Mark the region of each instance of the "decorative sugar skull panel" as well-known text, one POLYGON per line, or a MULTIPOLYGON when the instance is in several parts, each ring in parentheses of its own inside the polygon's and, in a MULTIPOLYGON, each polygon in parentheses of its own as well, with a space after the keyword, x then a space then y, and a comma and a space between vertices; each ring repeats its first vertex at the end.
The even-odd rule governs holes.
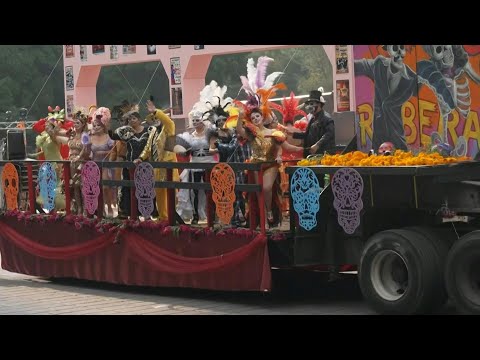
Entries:
POLYGON ((320 209, 319 199, 321 190, 318 179, 313 171, 308 168, 298 168, 292 175, 290 189, 290 193, 292 197, 294 208, 299 217, 299 225, 309 232, 312 229, 317 226, 317 214, 320 209))
POLYGON ((38 177, 38 182, 40 190, 40 196, 43 202, 43 209, 49 212, 53 210, 55 206, 55 200, 57 184, 57 175, 55 169, 55 165, 49 162, 47 162, 42 164, 39 170, 38 177))
POLYGON ((354 232, 360 224, 360 212, 363 208, 363 203, 362 198, 364 185, 362 177, 355 169, 349 168, 342 168, 335 173, 332 179, 332 189, 334 196, 334 206, 338 214, 338 221, 339 223, 347 234, 353 234, 354 232))
POLYGON ((100 181, 100 170, 97 164, 93 161, 88 161, 83 165, 81 174, 82 178, 82 192, 84 203, 85 208, 90 215, 94 214, 98 207, 98 197, 100 193, 100 189, 99 185, 100 181))
POLYGON ((3 191, 5 195, 7 210, 14 210, 18 208, 19 179, 18 173, 15 167, 12 163, 6 163, 3 169, 2 176, 3 191))
POLYGON ((155 192, 154 190, 155 186, 154 169, 150 163, 142 162, 136 167, 134 175, 134 180, 136 189, 135 194, 137 198, 138 202, 138 208, 143 217, 147 218, 150 217, 154 210, 154 205, 153 200, 155 197, 155 192))
POLYGON ((225 224, 229 224, 234 213, 235 191, 235 173, 229 165, 225 163, 217 163, 212 170, 210 178, 210 182, 212 187, 212 198, 216 205, 216 213, 220 220, 225 224))

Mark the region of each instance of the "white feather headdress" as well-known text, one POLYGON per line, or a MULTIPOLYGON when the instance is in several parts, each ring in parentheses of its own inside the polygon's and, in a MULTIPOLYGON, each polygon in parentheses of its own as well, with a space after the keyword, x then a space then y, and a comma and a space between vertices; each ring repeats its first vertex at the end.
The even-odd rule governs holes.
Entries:
POLYGON ((258 89, 270 89, 273 85, 275 81, 284 72, 274 72, 270 75, 266 76, 268 65, 275 60, 267 56, 263 56, 258 58, 256 67, 254 66, 254 62, 253 58, 248 59, 247 66, 247 76, 240 76, 242 83, 242 88, 247 94, 252 96, 256 94, 258 89))

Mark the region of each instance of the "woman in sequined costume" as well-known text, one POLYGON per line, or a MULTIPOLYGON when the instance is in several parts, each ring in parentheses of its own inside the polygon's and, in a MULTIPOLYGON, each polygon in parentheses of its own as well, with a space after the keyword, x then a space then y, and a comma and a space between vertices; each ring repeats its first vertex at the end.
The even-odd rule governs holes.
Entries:
MULTIPOLYGON (((237 121, 237 134, 247 139, 250 143, 252 151, 250 162, 254 163, 265 162, 270 162, 263 167, 263 188, 267 220, 270 228, 281 223, 281 199, 278 195, 279 186, 278 181, 279 166, 282 162, 282 148, 291 151, 297 151, 301 149, 286 142, 286 137, 282 132, 275 130, 271 130, 264 127, 265 112, 258 108, 253 108, 245 121, 237 121), (276 190, 274 193, 274 186, 275 185, 276 190), (275 202, 275 207, 272 206, 275 202)), ((256 183, 258 183, 258 173, 256 173, 256 183)), ((245 117, 245 113, 241 113, 241 118, 245 117)))

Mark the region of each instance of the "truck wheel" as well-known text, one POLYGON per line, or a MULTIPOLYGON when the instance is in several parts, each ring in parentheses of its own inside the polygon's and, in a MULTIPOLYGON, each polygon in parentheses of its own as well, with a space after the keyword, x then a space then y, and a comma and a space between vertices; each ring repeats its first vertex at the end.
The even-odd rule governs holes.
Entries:
MULTIPOLYGON (((424 227, 417 226, 413 227, 408 227, 403 229, 413 231, 425 238, 425 240, 430 242, 433 246, 436 252, 437 256, 435 257, 438 261, 437 266, 439 273, 444 274, 446 265, 446 262, 449 250, 457 239, 455 232, 451 229, 440 229, 429 227, 424 227)), ((437 279, 439 280, 437 292, 433 306, 433 310, 439 309, 447 303, 448 297, 445 282, 443 279, 437 279)))
POLYGON ((440 260, 431 242, 417 232, 410 230, 399 230, 395 229, 379 232, 371 237, 364 248, 360 262, 359 273, 359 281, 361 290, 367 302, 376 311, 383 314, 413 314, 424 313, 432 310, 437 298, 441 293, 442 272, 439 266, 440 260))
POLYGON ((445 280, 448 293, 459 311, 466 314, 480 314, 480 231, 477 230, 469 233, 460 238, 453 246, 448 254, 445 273, 445 280))

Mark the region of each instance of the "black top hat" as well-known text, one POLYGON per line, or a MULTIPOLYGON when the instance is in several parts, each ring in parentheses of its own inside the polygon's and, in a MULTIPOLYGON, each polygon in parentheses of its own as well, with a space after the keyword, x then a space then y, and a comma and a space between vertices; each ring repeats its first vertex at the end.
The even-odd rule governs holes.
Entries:
POLYGON ((308 99, 307 98, 306 102, 313 101, 315 101, 325 104, 326 102, 322 95, 322 92, 318 90, 311 90, 308 99))

